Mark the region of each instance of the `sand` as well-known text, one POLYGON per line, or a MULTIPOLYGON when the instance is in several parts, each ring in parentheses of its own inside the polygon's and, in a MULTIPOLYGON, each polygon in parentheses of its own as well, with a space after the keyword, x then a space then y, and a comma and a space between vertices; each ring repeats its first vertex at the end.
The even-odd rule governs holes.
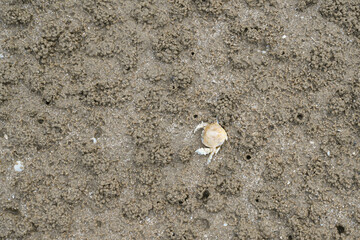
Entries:
POLYGON ((0 4, 0 239, 312 239, 360 239, 360 69, 360 4, 358 0, 151 0, 147 1, 85 0, 3 0, 0 4), (201 132, 192 132, 201 121, 210 123, 218 120, 230 138, 208 165, 206 156, 196 155, 195 150, 202 147, 201 132))

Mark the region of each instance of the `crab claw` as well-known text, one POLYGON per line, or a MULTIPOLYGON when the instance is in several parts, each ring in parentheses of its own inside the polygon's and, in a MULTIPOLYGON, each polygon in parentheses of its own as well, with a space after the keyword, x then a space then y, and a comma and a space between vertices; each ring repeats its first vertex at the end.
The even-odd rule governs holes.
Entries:
POLYGON ((200 155, 206 155, 212 152, 210 148, 200 148, 195 151, 195 152, 200 155))

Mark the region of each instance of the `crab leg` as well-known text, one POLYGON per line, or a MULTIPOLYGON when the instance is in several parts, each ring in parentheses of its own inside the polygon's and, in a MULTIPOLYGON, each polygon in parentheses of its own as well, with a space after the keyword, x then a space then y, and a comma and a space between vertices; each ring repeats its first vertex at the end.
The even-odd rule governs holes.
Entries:
POLYGON ((215 151, 215 156, 217 154, 220 149, 220 147, 221 146, 217 147, 215 151))
POLYGON ((202 122, 198 125, 197 126, 194 131, 194 133, 198 130, 207 126, 209 124, 207 123, 202 122))
POLYGON ((216 152, 214 151, 212 151, 207 161, 207 163, 208 165, 211 161, 214 154, 216 154, 216 152))
POLYGON ((208 165, 211 161, 214 155, 216 155, 220 149, 220 147, 218 147, 213 149, 212 148, 211 153, 207 161, 207 163, 208 165))
POLYGON ((204 148, 200 148, 196 150, 196 153, 201 155, 205 155, 210 154, 209 159, 208 157, 207 164, 209 164, 211 162, 213 155, 217 153, 218 149, 204 148))

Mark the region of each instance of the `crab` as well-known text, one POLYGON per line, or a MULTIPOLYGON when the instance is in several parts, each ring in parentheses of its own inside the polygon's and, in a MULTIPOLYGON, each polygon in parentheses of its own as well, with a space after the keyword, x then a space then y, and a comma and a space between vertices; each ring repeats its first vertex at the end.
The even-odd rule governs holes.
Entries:
POLYGON ((202 133, 202 143, 208 148, 200 148, 196 150, 196 154, 197 153, 201 155, 205 155, 210 154, 208 158, 207 163, 208 165, 211 161, 213 156, 216 155, 218 151, 219 151, 221 146, 228 138, 226 131, 220 126, 218 122, 212 123, 211 124, 202 122, 195 128, 194 133, 200 129, 204 129, 202 133))

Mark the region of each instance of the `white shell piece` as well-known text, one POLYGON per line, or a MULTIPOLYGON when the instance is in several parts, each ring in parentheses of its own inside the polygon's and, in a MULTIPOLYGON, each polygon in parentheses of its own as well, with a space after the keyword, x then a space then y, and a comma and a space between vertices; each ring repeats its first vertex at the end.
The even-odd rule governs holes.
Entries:
POLYGON ((20 172, 24 170, 24 166, 22 162, 21 161, 17 161, 15 165, 14 164, 14 169, 16 172, 20 172))

